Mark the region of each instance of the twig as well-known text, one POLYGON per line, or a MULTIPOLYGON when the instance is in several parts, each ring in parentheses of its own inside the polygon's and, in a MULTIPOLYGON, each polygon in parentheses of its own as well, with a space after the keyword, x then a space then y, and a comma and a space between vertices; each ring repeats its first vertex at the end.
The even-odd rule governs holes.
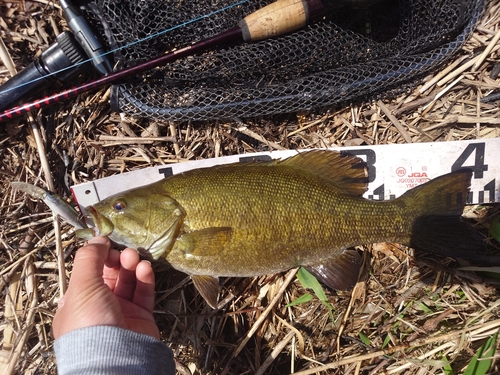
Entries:
POLYGON ((11 76, 14 76, 17 72, 15 65, 7 48, 4 43, 3 38, 0 38, 0 58, 3 63, 8 70, 11 76))
POLYGON ((100 135, 98 138, 99 141, 109 141, 123 143, 136 143, 155 142, 159 141, 170 142, 176 142, 176 136, 170 137, 172 136, 160 137, 138 137, 118 136, 100 135))
POLYGON ((177 156, 181 155, 180 154, 180 149, 179 144, 177 140, 177 131, 175 122, 171 121, 170 123, 169 121, 169 129, 171 133, 171 136, 174 148, 175 154, 177 156))
MULTIPOLYGON (((46 155, 45 149, 39 130, 38 126, 31 114, 28 114, 28 120, 31 126, 36 142, 38 152, 46 183, 49 190, 54 192, 54 185, 48 161, 46 155)), ((66 289, 66 273, 64 265, 64 252, 62 248, 62 242, 60 226, 56 215, 54 214, 53 222, 54 222, 55 239, 59 269, 58 269, 60 294, 61 298, 66 289)))
POLYGON ((16 341, 15 332, 19 330, 14 327, 18 327, 17 314, 22 307, 22 298, 20 295, 20 290, 19 285, 21 276, 21 272, 15 272, 9 280, 9 285, 7 291, 4 295, 5 296, 4 311, 4 323, 3 336, 1 344, 0 357, 0 371, 2 375, 8 373, 7 371, 10 361, 9 362, 16 341))
POLYGON ((30 259, 27 259, 27 271, 25 275, 26 279, 26 287, 30 301, 30 305, 26 308, 27 312, 26 323, 16 341, 16 345, 11 353, 7 367, 4 371, 3 375, 9 375, 13 373, 15 368, 19 362, 19 358, 25 349, 25 345, 31 333, 32 328, 34 324, 34 318, 37 311, 36 306, 38 302, 34 268, 30 259))
POLYGON ((456 342, 450 341, 449 341, 427 352, 420 356, 419 356, 414 360, 408 360, 408 362, 394 369, 388 370, 386 368, 387 374, 396 374, 410 367, 414 364, 417 363, 422 362, 427 358, 436 353, 441 352, 441 353, 446 349, 451 347, 452 348, 457 346, 456 342))
POLYGON ((266 309, 259 317, 248 332, 245 337, 232 354, 230 359, 221 374, 222 375, 228 374, 229 369, 229 365, 232 359, 236 357, 246 345, 255 332, 259 329, 261 325, 265 320, 276 304, 281 298, 286 289, 295 276, 298 270, 297 268, 296 268, 289 271, 283 283, 271 302, 269 304, 266 309))
POLYGON ((422 116, 429 112, 432 107, 438 99, 442 97, 445 94, 453 87, 465 77, 462 75, 456 79, 438 93, 434 97, 431 102, 424 106, 424 111, 422 112, 422 116))
POLYGON ((23 262, 24 260, 40 250, 41 247, 37 247, 35 248, 25 255, 18 259, 7 267, 1 270, 0 272, 0 276, 1 276, 8 273, 11 270, 19 265, 19 263, 23 262))
POLYGON ((302 334, 301 334, 299 330, 285 320, 276 315, 275 316, 279 321, 290 329, 296 334, 298 341, 299 350, 299 354, 302 355, 304 354, 305 344, 304 338, 302 334))
POLYGON ((489 322, 473 327, 468 327, 463 329, 439 336, 430 338, 425 340, 417 340, 413 341, 408 344, 400 345, 387 349, 363 355, 347 358, 318 367, 295 373, 294 375, 310 375, 319 372, 340 367, 350 363, 372 359, 377 357, 381 357, 412 348, 420 347, 426 345, 436 342, 443 341, 449 341, 455 339, 464 334, 469 333, 473 342, 482 338, 474 338, 474 333, 482 333, 486 331, 496 332, 500 326, 500 319, 489 322))
POLYGON ((407 143, 412 143, 412 141, 410 136, 403 126, 399 121, 391 112, 387 106, 380 100, 377 103, 377 104, 388 118, 391 122, 398 130, 407 143))
POLYGON ((287 137, 290 137, 313 126, 320 124, 324 122, 324 118, 322 118, 311 122, 308 124, 287 134, 287 137))
POLYGON ((266 140, 265 138, 258 134, 252 131, 245 126, 241 126, 235 130, 250 137, 273 148, 279 150, 286 150, 286 148, 276 143, 266 140))
POLYGON ((296 333, 292 330, 277 344, 271 353, 266 359, 255 373, 255 375, 262 375, 272 363, 285 347, 293 337, 296 333))
POLYGON ((60 299, 66 291, 67 287, 66 280, 65 255, 64 250, 62 244, 60 225, 57 215, 54 215, 53 218, 54 229, 56 234, 55 239, 56 250, 57 258, 58 271, 59 275, 58 279, 59 291, 60 299))
POLYGON ((27 228, 31 228, 41 224, 48 223, 52 221, 52 219, 51 217, 47 217, 47 218, 42 219, 35 221, 37 222, 33 222, 26 224, 24 224, 12 229, 5 230, 4 233, 6 234, 10 234, 18 232, 23 230, 27 228))
POLYGON ((465 60, 468 57, 464 56, 461 56, 463 57, 459 58, 447 67, 444 69, 433 78, 422 86, 418 91, 421 95, 422 94, 439 81, 445 76, 449 73, 465 60))
POLYGON ((457 123, 469 123, 473 124, 478 123, 494 125, 500 125, 500 118, 492 117, 484 117, 464 116, 454 116, 450 118, 455 121, 457 123))
POLYGON ((477 123, 495 125, 500 125, 500 118, 492 117, 487 117, 465 116, 450 116, 445 120, 441 121, 436 125, 432 125, 422 130, 427 131, 432 130, 441 126, 452 124, 475 124, 477 123))
POLYGON ((500 38, 500 31, 499 29, 488 45, 485 49, 477 59, 471 70, 476 71, 477 69, 491 52, 498 42, 500 38))
MULTIPOLYGON (((479 62, 480 55, 478 55, 462 65, 439 81, 437 83, 438 86, 441 86, 445 84, 473 66, 478 60, 479 62)), ((498 50, 500 46, 494 46, 492 51, 490 52, 498 50)))

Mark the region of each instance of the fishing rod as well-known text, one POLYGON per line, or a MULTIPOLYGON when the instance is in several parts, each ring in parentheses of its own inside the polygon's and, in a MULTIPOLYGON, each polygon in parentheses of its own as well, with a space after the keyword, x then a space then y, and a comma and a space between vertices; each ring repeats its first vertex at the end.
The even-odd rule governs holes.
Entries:
POLYGON ((103 43, 76 6, 69 0, 59 0, 63 14, 68 26, 71 31, 64 31, 56 37, 56 42, 42 53, 39 59, 34 61, 21 71, 16 74, 6 82, 0 86, 0 111, 10 108, 20 101, 32 96, 56 81, 70 83, 72 78, 78 74, 84 74, 90 71, 92 66, 101 76, 112 72, 112 65, 103 43))
MULTIPOLYGON (((107 75, 94 80, 30 102, 11 108, 0 113, 0 122, 4 122, 27 113, 33 110, 43 108, 89 91, 111 84, 118 83, 132 76, 221 44, 240 41, 251 42, 282 35, 299 29, 305 26, 309 20, 325 13, 328 8, 347 6, 354 8, 364 8, 368 7, 382 0, 337 0, 333 1, 311 0, 278 0, 254 12, 240 21, 239 26, 193 44, 131 67, 115 72, 109 72, 109 63, 103 58, 111 52, 100 54, 103 48, 94 41, 87 39, 91 32, 74 6, 69 7, 69 0, 63 0, 65 15, 76 38, 90 59, 82 61, 84 54, 80 58, 79 63, 57 71, 57 65, 49 66, 50 74, 43 72, 44 75, 58 74, 69 68, 91 61, 96 69, 107 75)), ((4 103, 11 103, 13 99, 10 90, 16 89, 15 84, 21 81, 14 78, 6 82, 0 89, 9 86, 7 90, 0 92, 4 108, 9 106, 4 103)), ((27 88, 20 88, 25 93, 33 92, 31 86, 27 88)), ((58 60, 51 55, 44 60, 52 62, 58 60)), ((45 77, 38 77, 22 85, 26 85, 45 77)), ((63 54, 52 54, 58 58, 63 54)))
POLYGON ((0 113, 0 122, 4 122, 27 113, 35 109, 39 109, 92 90, 121 81, 127 78, 154 68, 200 52, 218 45, 236 41, 251 42, 279 36, 299 29, 305 26, 310 19, 322 14, 327 9, 321 0, 278 0, 250 14, 240 21, 238 26, 193 44, 131 67, 120 70, 94 80, 30 102, 23 104, 0 113))

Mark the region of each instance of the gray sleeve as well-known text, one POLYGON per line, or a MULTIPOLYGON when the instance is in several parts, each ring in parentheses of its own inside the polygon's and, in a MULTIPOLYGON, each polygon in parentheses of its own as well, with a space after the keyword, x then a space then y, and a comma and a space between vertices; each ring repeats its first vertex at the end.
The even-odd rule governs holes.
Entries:
POLYGON ((62 336, 56 340, 54 345, 59 375, 71 375, 75 374, 84 375, 88 374, 97 375, 134 375, 138 374, 157 375, 175 375, 175 365, 172 350, 160 341, 150 336, 117 327, 107 326, 93 326, 72 331, 62 336))

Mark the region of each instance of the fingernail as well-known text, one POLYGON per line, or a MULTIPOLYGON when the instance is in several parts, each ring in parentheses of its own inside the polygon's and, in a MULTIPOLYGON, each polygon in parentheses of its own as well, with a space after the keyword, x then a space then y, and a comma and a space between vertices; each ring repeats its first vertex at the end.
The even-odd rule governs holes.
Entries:
POLYGON ((106 244, 108 241, 107 237, 99 236, 95 237, 94 237, 88 241, 88 244, 106 244))

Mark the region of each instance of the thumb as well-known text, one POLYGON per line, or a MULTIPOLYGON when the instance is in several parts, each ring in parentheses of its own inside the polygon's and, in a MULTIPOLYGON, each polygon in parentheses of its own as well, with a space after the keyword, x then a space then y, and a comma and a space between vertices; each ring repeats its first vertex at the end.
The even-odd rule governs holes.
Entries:
POLYGON ((77 251, 75 256, 70 283, 82 286, 86 284, 91 283, 98 278, 102 280, 104 264, 108 256, 111 244, 107 237, 94 237, 84 246, 77 251))
MULTIPOLYGON (((109 291, 109 288, 105 287, 104 282, 102 277, 104 264, 108 256, 111 245, 110 241, 105 237, 96 237, 91 240, 76 252, 68 290, 59 302, 58 308, 54 318, 52 328, 53 334, 56 339, 62 335, 75 329, 82 328, 87 326, 96 325, 96 317, 99 324, 100 314, 93 314, 96 310, 96 296, 103 295, 103 293, 98 293, 99 289, 109 291)), ((102 301, 98 307, 102 305, 102 301)))

